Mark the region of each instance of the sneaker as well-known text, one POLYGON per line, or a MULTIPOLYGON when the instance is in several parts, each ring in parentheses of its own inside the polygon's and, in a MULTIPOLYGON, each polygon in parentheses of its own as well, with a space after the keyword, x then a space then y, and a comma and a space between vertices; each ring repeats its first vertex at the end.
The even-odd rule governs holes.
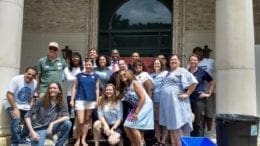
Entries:
POLYGON ((20 144, 31 144, 31 140, 28 138, 23 138, 20 142, 20 144))
POLYGON ((73 143, 74 144, 75 143, 75 139, 73 138, 69 138, 68 142, 71 144, 73 143))

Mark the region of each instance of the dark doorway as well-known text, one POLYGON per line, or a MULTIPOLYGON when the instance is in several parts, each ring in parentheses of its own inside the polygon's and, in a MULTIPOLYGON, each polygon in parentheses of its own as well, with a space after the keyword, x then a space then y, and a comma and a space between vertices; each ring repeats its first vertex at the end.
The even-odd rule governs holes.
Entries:
POLYGON ((136 51, 140 53, 144 57, 152 57, 158 54, 163 54, 167 55, 171 53, 172 49, 172 0, 100 0, 99 27, 99 40, 98 44, 99 52, 103 54, 109 54, 112 49, 118 49, 121 56, 129 56, 132 52, 136 51))

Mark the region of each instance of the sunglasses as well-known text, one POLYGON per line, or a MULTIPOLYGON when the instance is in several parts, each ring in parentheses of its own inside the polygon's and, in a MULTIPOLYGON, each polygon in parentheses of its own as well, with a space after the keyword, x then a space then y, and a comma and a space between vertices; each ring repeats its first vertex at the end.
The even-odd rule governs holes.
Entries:
POLYGON ((49 47, 49 50, 54 51, 58 51, 58 48, 53 47, 49 47))

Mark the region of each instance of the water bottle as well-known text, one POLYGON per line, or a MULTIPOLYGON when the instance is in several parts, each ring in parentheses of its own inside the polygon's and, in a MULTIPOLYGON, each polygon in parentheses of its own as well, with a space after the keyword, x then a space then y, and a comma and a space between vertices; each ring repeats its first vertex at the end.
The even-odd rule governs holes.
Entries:
POLYGON ((75 109, 73 108, 71 108, 70 113, 70 118, 75 118, 75 109))

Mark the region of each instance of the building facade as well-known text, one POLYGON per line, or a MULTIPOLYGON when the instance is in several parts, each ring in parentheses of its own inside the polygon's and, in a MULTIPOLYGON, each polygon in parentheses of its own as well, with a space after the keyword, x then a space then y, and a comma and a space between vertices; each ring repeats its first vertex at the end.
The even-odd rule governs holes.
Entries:
MULTIPOLYGON (((256 79, 258 68, 255 60, 258 56, 257 53, 260 48, 255 46, 260 43, 260 1, 256 0, 199 0, 195 1, 189 0, 144 0, 138 5, 136 0, 50 0, 46 1, 36 0, 0 0, 0 39, 1 43, 0 66, 1 73, 0 96, 4 96, 5 87, 12 77, 22 72, 26 66, 31 66, 35 65, 38 59, 47 54, 47 44, 51 41, 58 41, 62 49, 67 45, 74 51, 79 51, 84 57, 88 49, 95 48, 104 53, 108 53, 112 48, 118 48, 125 55, 132 51, 142 51, 144 56, 153 57, 152 54, 146 53, 148 49, 153 49, 153 52, 166 54, 177 53, 181 55, 183 64, 185 64, 194 47, 207 45, 213 50, 212 55, 216 60, 216 75, 217 113, 235 113, 256 115, 260 113, 258 103, 260 103, 258 93, 260 85, 256 79), (147 16, 149 24, 142 25, 142 16, 147 16), (132 10, 131 3, 132 2, 139 6, 132 10), (151 14, 159 14, 154 16, 150 18, 151 14), (127 39, 132 44, 126 44, 127 39), (131 22, 131 20, 140 20, 136 22, 131 22), (143 11, 139 11, 142 7, 143 1, 143 11), (142 40, 140 44, 136 40, 142 40)), ((7 116, 2 106, 2 99, 0 102, 0 144, 7 144, 9 132, 9 125, 7 116)))

